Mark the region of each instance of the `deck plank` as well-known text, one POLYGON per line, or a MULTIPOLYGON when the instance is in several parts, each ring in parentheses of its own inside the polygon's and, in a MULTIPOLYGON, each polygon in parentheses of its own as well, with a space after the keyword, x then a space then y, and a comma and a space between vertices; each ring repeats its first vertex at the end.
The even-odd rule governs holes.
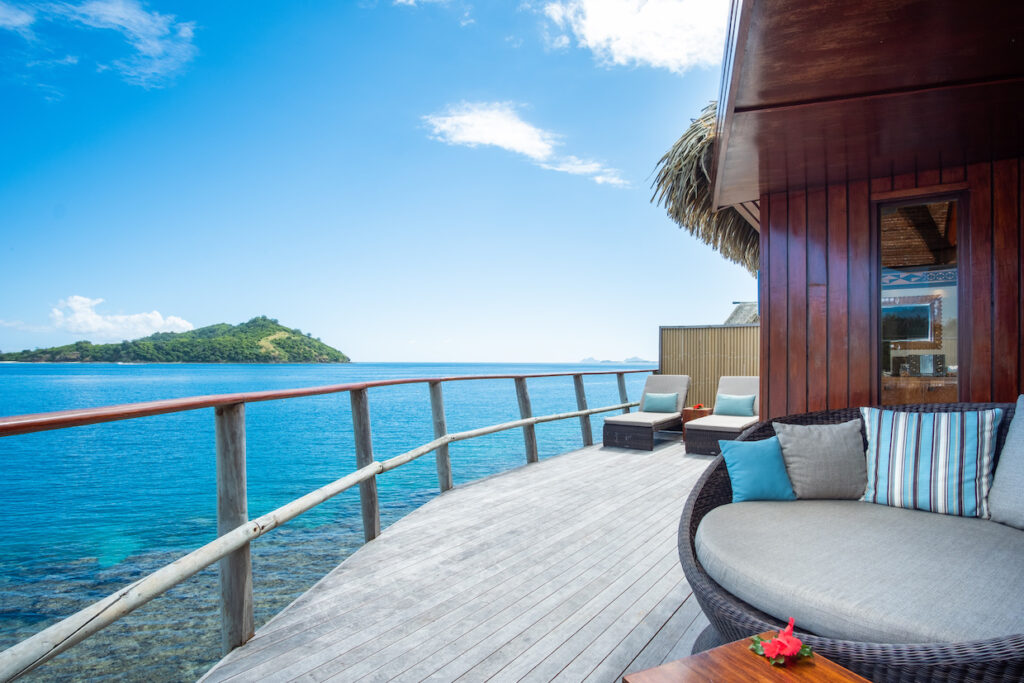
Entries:
POLYGON ((669 657, 670 653, 701 613, 700 607, 695 597, 689 593, 689 587, 685 586, 686 596, 681 596, 683 601, 657 633, 625 668, 626 672, 640 671, 659 666, 678 657, 669 657))
POLYGON ((675 534, 685 497, 711 459, 686 455, 680 443, 663 443, 653 453, 592 446, 450 490, 388 527, 261 628, 250 642, 232 652, 206 674, 203 681, 285 681, 554 680, 610 680, 683 649, 703 629, 678 563, 675 534))
MULTIPOLYGON (((462 539, 459 534, 449 534, 449 539, 440 544, 436 534, 428 534, 430 542, 425 550, 418 551, 408 546, 405 540, 391 537, 389 528, 384 532, 387 542, 376 542, 360 550, 358 564, 354 556, 294 604, 304 606, 301 610, 287 610, 261 629, 261 635, 265 636, 289 627, 297 622, 300 626, 309 624, 322 604, 324 614, 336 617, 360 606, 358 602, 347 604, 346 597, 372 599, 381 587, 396 579, 396 575, 421 572, 426 569, 448 573, 457 571, 459 575, 481 576, 477 570, 479 564, 496 566, 513 554, 521 554, 521 549, 511 546, 487 555, 479 552, 481 542, 493 543, 497 527, 506 527, 513 530, 523 528, 526 521, 535 515, 532 508, 521 515, 503 515, 501 510, 494 510, 492 506, 485 506, 480 510, 474 509, 472 516, 478 519, 478 529, 469 534, 469 540, 462 539), (474 553, 455 566, 450 560, 457 546, 473 548, 474 553)), ((566 495, 561 509, 568 510, 585 503, 589 496, 584 492, 566 495)), ((526 507, 520 497, 519 507, 526 507)), ((591 489, 591 495, 601 493, 591 489)), ((538 546, 537 551, 546 550, 538 546)), ((418 597, 423 598, 422 590, 418 597)))
MULTIPOLYGON (((518 571, 517 567, 500 562, 501 552, 488 553, 485 545, 480 545, 474 557, 441 569, 441 574, 432 574, 440 584, 447 587, 443 594, 430 595, 431 586, 419 578, 421 591, 412 599, 423 611, 431 612, 437 607, 435 599, 450 599, 457 589, 466 589, 472 593, 481 591, 476 584, 496 582, 496 572, 518 571), (488 564, 486 568, 471 572, 476 559, 488 564), (469 576, 460 582, 448 575, 451 571, 469 576)), ((550 561, 549 555, 569 542, 576 543, 596 540, 608 531, 596 522, 606 521, 614 529, 623 527, 617 508, 601 516, 592 515, 584 522, 561 529, 547 541, 536 540, 527 550, 509 543, 495 531, 491 533, 496 537, 487 540, 487 545, 499 544, 510 545, 521 563, 541 566, 550 561), (579 533, 591 527, 591 537, 579 538, 579 533)), ((349 611, 340 596, 334 602, 335 614, 331 614, 332 604, 322 605, 323 600, 318 600, 316 608, 304 606, 296 612, 308 622, 316 615, 328 614, 332 623, 314 625, 315 634, 296 633, 297 637, 311 640, 310 635, 320 636, 329 631, 353 625, 353 621, 344 617, 349 611)), ((636 503, 648 497, 650 492, 634 482, 630 493, 621 497, 622 506, 627 508, 636 507, 636 503)), ((396 609, 402 614, 406 605, 394 602, 374 605, 378 612, 377 627, 387 611, 396 609)), ((282 631, 278 629, 268 633, 258 649, 254 640, 249 646, 250 650, 265 649, 266 641, 275 646, 281 638, 282 631)), ((366 547, 365 551, 377 560, 378 566, 387 566, 388 557, 375 557, 375 553, 385 546, 366 547)), ((321 596, 329 586, 329 580, 321 583, 321 596)), ((379 601, 379 592, 376 588, 371 596, 379 601)), ((300 621, 295 628, 302 630, 306 624, 300 621)), ((372 635, 364 629, 359 629, 366 638, 372 635)), ((247 660, 253 660, 251 653, 247 660)), ((431 567, 434 572, 439 568, 431 567)), ((530 529, 536 531, 535 525, 530 529)))

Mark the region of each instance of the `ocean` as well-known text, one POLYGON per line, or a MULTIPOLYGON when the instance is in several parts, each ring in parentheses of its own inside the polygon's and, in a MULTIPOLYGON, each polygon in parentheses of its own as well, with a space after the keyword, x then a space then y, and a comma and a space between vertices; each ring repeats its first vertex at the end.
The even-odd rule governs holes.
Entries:
MULTIPOLYGON (((216 488, 213 408, 0 439, 0 504, 5 511, 0 526, 0 650, 10 646, 216 537, 216 488)), ((301 387, 395 378, 637 369, 651 365, 353 363, 340 365, 60 364, 0 364, 0 415, 13 415, 200 395, 301 387)), ((216 567, 203 572, 37 670, 29 680, 194 680, 219 658, 219 615, 216 567)), ((356 469, 348 394, 339 394, 246 405, 249 517, 261 515, 356 469)), ((357 489, 349 490, 252 544, 257 626, 265 622, 361 545, 362 530, 357 489)), ((371 388, 369 398, 375 458, 382 461, 433 439, 427 384, 371 388)), ((519 415, 512 379, 446 383, 444 393, 448 430, 455 432, 517 419, 519 415)), ((525 464, 522 430, 512 430, 451 445, 450 451, 454 482, 458 485, 525 464)), ((377 478, 383 528, 438 494, 434 457, 429 455, 377 478)), ((572 377, 529 379, 531 402, 535 416, 576 410, 572 377)), ((578 419, 536 425, 541 459, 582 447, 578 419)), ((590 408, 619 403, 616 375, 584 377, 590 408)), ((638 399, 646 374, 625 375, 630 399, 638 399)), ((596 439, 600 438, 601 415, 591 419, 596 439)))

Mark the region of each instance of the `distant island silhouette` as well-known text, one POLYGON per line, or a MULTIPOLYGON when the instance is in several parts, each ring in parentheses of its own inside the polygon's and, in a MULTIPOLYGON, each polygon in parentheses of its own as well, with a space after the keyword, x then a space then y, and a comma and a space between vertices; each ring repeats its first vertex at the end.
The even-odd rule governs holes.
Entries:
POLYGON ((238 325, 216 324, 185 332, 162 332, 131 341, 97 345, 85 340, 63 346, 9 353, 0 353, 0 361, 35 362, 208 363, 345 363, 350 361, 349 357, 298 329, 287 328, 274 319, 260 316, 238 325))

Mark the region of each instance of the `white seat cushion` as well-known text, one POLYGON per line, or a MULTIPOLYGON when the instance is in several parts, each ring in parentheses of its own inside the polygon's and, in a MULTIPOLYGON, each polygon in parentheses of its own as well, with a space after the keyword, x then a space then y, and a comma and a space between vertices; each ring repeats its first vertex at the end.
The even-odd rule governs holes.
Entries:
POLYGON ((638 412, 625 414, 605 418, 605 422, 610 424, 640 426, 648 426, 655 427, 681 419, 681 413, 642 412, 638 412))
POLYGON ((962 642, 1024 633, 1024 531, 990 521, 898 508, 858 501, 800 500, 789 502, 762 501, 727 504, 712 510, 702 519, 695 538, 697 558, 710 576, 730 593, 783 622, 793 616, 798 627, 825 637, 863 642, 892 643, 962 642))
POLYGON ((740 416, 710 415, 705 417, 695 419, 686 423, 686 429, 696 427, 700 429, 716 431, 741 431, 759 422, 759 416, 740 416))

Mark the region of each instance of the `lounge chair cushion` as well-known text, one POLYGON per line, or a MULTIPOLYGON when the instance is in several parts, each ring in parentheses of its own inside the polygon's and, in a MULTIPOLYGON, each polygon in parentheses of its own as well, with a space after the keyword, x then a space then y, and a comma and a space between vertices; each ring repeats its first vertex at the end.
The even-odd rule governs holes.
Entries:
POLYGON ((801 499, 843 499, 858 500, 863 497, 867 483, 866 458, 862 432, 862 421, 857 419, 840 424, 798 425, 773 422, 773 428, 779 440, 786 469, 797 497, 801 499))
POLYGON ((644 396, 651 393, 677 393, 676 412, 681 413, 684 407, 690 379, 687 375, 666 375, 660 374, 647 377, 640 400, 639 411, 643 412, 647 410, 645 405, 644 396))
POLYGON ((957 517, 854 501, 801 500, 790 502, 749 502, 728 504, 711 510, 701 522, 694 540, 698 559, 710 576, 730 593, 783 622, 794 616, 798 630, 804 629, 824 637, 864 642, 903 643, 958 642, 1024 633, 1024 569, 1024 533, 1011 527, 976 518, 957 517))
POLYGON ((656 428, 679 420, 681 417, 681 413, 646 412, 643 411, 639 412, 624 414, 605 418, 606 423, 622 425, 645 426, 649 426, 656 428))
POLYGON ((719 393, 716 398, 713 414, 717 415, 738 416, 744 416, 749 417, 754 415, 754 404, 756 399, 756 395, 735 395, 719 393))
POLYGON ((989 507, 992 520, 1024 530, 1024 472, 1024 394, 1017 399, 1013 418, 1009 426, 1004 445, 997 464, 989 496, 989 507))
POLYGON ((667 393, 663 394, 655 393, 648 393, 643 396, 644 412, 679 413, 677 408, 678 398, 678 393, 667 393))
POLYGON ((742 416, 711 415, 704 417, 695 419, 686 423, 686 429, 694 428, 717 431, 732 432, 741 431, 759 422, 757 416, 750 417, 742 416))

